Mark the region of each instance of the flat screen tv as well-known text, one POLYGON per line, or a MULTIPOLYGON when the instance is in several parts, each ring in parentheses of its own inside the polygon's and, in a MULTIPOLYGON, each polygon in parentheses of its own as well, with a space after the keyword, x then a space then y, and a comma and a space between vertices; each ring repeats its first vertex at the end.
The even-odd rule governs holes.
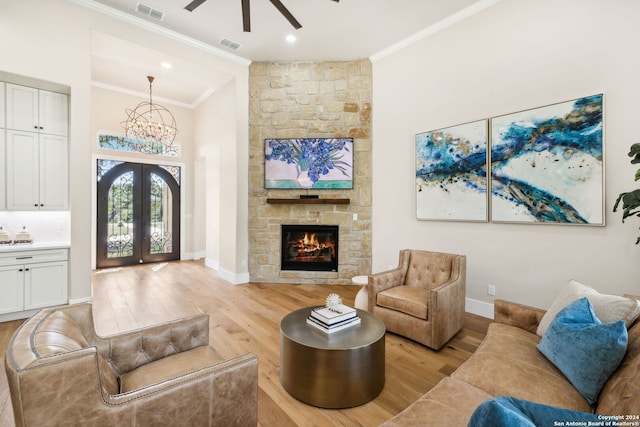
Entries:
POLYGON ((353 138, 287 138, 285 139, 265 139, 265 189, 353 189, 353 138))

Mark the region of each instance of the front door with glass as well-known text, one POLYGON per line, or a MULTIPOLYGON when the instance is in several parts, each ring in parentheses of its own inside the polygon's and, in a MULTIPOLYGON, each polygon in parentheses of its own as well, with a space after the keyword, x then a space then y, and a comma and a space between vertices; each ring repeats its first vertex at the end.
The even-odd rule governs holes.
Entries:
POLYGON ((180 168, 176 166, 169 166, 123 162, 108 160, 98 160, 97 211, 97 267, 111 267, 161 261, 176 260, 180 258, 180 168))

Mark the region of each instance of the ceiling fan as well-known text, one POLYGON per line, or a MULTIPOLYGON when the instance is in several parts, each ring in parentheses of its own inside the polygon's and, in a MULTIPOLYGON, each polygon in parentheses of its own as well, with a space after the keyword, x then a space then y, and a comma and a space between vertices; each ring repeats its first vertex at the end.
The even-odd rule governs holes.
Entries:
MULTIPOLYGON (((296 29, 303 27, 282 3, 280 0, 269 0, 291 24, 296 29)), ((243 19, 243 32, 251 32, 250 13, 250 0, 241 0, 243 19)), ((183 8, 191 12, 192 12, 203 3, 207 0, 193 0, 188 5, 183 8)), ((331 0, 337 3, 341 0, 331 0)))

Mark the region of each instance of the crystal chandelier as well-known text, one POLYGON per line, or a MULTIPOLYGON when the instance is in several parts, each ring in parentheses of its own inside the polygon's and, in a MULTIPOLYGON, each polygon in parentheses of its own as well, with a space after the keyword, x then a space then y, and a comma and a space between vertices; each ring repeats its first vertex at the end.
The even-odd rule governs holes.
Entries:
POLYGON ((154 146, 158 144, 168 148, 172 145, 177 133, 176 122, 171 112, 163 106, 152 102, 152 85, 154 78, 153 76, 147 76, 149 83, 149 102, 141 102, 134 110, 126 109, 127 120, 121 123, 126 131, 126 136, 130 138, 136 139, 148 145, 154 146))

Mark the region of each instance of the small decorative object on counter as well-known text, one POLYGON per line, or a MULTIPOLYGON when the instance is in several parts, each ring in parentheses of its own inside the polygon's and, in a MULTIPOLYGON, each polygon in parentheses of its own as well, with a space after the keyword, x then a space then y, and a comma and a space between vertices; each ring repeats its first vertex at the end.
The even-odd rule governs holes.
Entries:
POLYGON ((8 232, 6 230, 5 231, 1 225, 0 227, 0 244, 3 244, 8 245, 12 243, 11 239, 8 232))
POLYGON ((33 239, 32 239, 30 231, 27 230, 25 225, 18 233, 17 232, 15 238, 14 243, 19 244, 25 244, 33 243, 33 239))

